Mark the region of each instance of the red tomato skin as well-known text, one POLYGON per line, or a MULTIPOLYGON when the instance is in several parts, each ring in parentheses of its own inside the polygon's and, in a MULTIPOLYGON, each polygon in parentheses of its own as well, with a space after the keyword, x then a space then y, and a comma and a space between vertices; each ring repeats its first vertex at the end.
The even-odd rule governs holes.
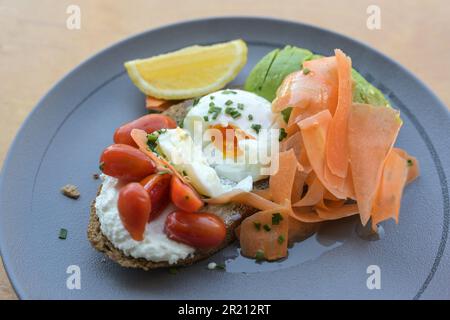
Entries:
POLYGON ((147 192, 150 198, 152 209, 149 218, 149 222, 157 218, 170 202, 170 188, 171 174, 161 174, 157 173, 149 176, 143 179, 140 183, 144 188, 147 192))
POLYGON ((144 234, 151 210, 151 203, 147 192, 141 184, 133 182, 126 185, 120 189, 118 199, 118 205, 119 215, 124 226, 134 240, 141 241, 144 239, 144 234))
POLYGON ((103 173, 123 181, 132 182, 139 181, 145 177, 155 172, 156 170, 154 163, 149 157, 139 150, 128 145, 124 144, 113 144, 104 150, 100 158, 100 167, 103 173))
POLYGON ((113 139, 115 144, 126 144, 137 148, 137 145, 132 138, 130 134, 133 129, 140 129, 145 131, 148 133, 162 129, 176 128, 177 126, 176 122, 171 118, 167 116, 160 114, 149 114, 144 116, 123 125, 116 129, 113 139))
POLYGON ((220 246, 226 238, 226 227, 222 219, 213 214, 204 212, 189 212, 178 210, 168 214, 165 224, 165 232, 169 238, 175 241, 183 243, 199 249, 208 249, 220 246))
POLYGON ((172 176, 171 185, 171 199, 173 204, 178 208, 185 211, 190 212, 194 212, 200 210, 203 206, 203 202, 200 198, 198 194, 189 186, 183 183, 180 179, 175 176, 172 176))

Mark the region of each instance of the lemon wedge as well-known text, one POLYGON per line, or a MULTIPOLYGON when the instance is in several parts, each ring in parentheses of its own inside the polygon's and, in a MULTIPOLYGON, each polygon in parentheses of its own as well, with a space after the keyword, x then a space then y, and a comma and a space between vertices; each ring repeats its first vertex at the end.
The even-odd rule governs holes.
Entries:
POLYGON ((195 45, 173 52, 145 59, 140 59, 129 61, 124 64, 129 76, 134 84, 145 94, 157 98, 169 100, 185 99, 202 96, 222 88, 236 77, 247 61, 247 44, 241 39, 208 46, 195 45))

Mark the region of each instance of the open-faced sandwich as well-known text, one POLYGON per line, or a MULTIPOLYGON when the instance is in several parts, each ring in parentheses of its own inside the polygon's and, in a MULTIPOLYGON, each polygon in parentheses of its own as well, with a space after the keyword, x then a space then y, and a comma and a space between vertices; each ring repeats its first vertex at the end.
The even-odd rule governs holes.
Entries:
POLYGON ((127 62, 125 66, 132 81, 146 96, 147 114, 118 128, 113 135, 114 143, 103 151, 100 158, 102 184, 92 205, 88 236, 93 246, 123 266, 147 269, 186 265, 208 257, 238 238, 242 255, 259 260, 277 260, 288 256, 288 246, 311 236, 323 221, 339 219, 359 214, 362 225, 368 225, 375 233, 379 222, 392 218, 397 221, 404 187, 419 175, 418 161, 401 149, 393 147, 402 123, 399 112, 392 108, 384 95, 352 68, 351 59, 337 48, 332 56, 324 57, 314 54, 308 50, 290 46, 270 52, 255 65, 242 88, 235 86, 224 89, 238 74, 247 61, 247 48, 244 41, 236 40, 210 46, 194 46, 155 57, 127 62))

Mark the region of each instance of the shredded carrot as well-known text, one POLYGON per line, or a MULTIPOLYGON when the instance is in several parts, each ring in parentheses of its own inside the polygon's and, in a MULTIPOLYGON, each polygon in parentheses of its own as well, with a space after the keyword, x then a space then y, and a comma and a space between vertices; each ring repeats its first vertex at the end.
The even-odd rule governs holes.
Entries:
POLYGON ((418 160, 414 157, 408 154, 405 150, 398 148, 393 148, 394 151, 398 154, 406 161, 408 169, 407 184, 408 184, 415 180, 420 174, 419 164, 418 160))
POLYGON ((288 218, 289 216, 287 208, 276 209, 268 210, 258 212, 251 216, 244 219, 240 226, 239 236, 241 248, 241 253, 245 256, 262 259, 263 258, 270 261, 279 259, 285 257, 287 254, 288 238, 288 218))
POLYGON ((313 182, 309 185, 308 186, 308 190, 304 197, 299 201, 293 204, 292 206, 295 207, 313 206, 320 202, 323 199, 324 195, 325 189, 322 184, 318 178, 314 176, 314 178, 313 182))
POLYGON ((352 102, 352 92, 351 61, 341 50, 337 49, 335 50, 338 72, 338 99, 336 111, 333 116, 328 132, 326 150, 327 165, 333 175, 343 178, 347 177, 348 159, 348 143, 347 134, 348 120, 350 109, 352 102))
POLYGON ((290 201, 291 199, 292 189, 294 184, 295 174, 299 167, 298 166, 294 151, 291 149, 284 152, 279 152, 279 162, 278 171, 270 176, 269 183, 269 187, 272 198, 274 202, 280 204, 287 200, 290 201))
POLYGON ((169 162, 164 159, 159 157, 150 150, 149 149, 147 143, 147 134, 144 130, 136 129, 131 130, 131 135, 133 139, 138 146, 140 150, 150 157, 155 163, 158 167, 171 171, 171 173, 179 178, 183 183, 188 184, 185 178, 180 174, 178 172, 169 162))
POLYGON ((146 109, 152 111, 162 112, 166 110, 171 106, 176 103, 177 103, 177 101, 169 100, 164 100, 149 96, 146 96, 146 109))
POLYGON ((389 152, 384 165, 382 177, 378 187, 377 196, 373 204, 372 219, 372 224, 375 225, 381 221, 393 218, 398 224, 398 219, 403 191, 408 177, 408 165, 404 158, 402 157, 394 149, 389 152))
POLYGON ((351 167, 355 192, 360 214, 362 224, 366 225, 370 217, 373 203, 381 177, 384 162, 395 141, 401 126, 398 116, 398 112, 391 108, 378 107, 362 104, 354 104, 351 109, 348 128, 349 150, 351 167))

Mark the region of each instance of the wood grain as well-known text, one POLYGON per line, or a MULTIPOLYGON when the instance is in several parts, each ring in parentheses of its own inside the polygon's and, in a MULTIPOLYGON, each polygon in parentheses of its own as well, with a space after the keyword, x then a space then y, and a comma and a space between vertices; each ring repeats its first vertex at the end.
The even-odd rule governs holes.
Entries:
MULTIPOLYGON (((137 0, 133 1, 81 0, 74 1, 58 0, 1 0, 0 5, 0 129, 0 163, 4 160, 7 150, 20 125, 41 96, 62 76, 95 52, 129 35, 159 26, 182 20, 213 16, 247 15, 256 16, 269 16, 303 22, 327 28, 363 41, 383 52, 405 66, 428 84, 446 104, 450 106, 450 60, 447 55, 450 50, 450 2, 446 0, 342 0, 338 1, 320 0, 224 0, 190 0, 181 5, 179 0, 137 0), (66 7, 74 2, 81 7, 81 30, 67 30, 66 25, 66 7), (380 6, 382 19, 381 30, 370 31, 366 26, 366 9, 371 3, 380 6)), ((16 297, 0 265, 0 299, 12 299, 16 297)))

